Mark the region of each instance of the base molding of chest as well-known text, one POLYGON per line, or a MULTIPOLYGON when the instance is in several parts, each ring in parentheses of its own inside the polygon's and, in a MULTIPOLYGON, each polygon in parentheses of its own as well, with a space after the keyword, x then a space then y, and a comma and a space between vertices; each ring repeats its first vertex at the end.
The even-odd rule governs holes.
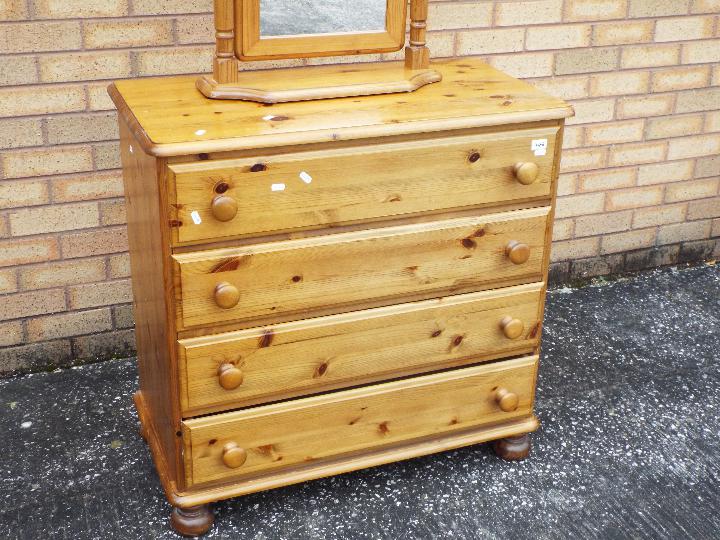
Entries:
POLYGON ((526 434, 537 430, 540 424, 537 418, 533 415, 497 424, 418 439, 392 446, 352 454, 270 474, 260 474, 254 477, 187 491, 179 490, 177 484, 171 480, 164 457, 155 430, 145 409, 144 399, 141 391, 135 393, 134 399, 144 434, 150 448, 167 499, 174 507, 187 508, 307 481, 427 455, 477 444, 526 434))

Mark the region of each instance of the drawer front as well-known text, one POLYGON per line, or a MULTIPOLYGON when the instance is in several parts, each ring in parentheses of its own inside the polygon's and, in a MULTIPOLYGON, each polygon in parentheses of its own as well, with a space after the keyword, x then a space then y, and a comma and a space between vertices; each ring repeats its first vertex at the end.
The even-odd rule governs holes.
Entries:
POLYGON ((183 425, 185 448, 186 479, 187 486, 263 473, 305 464, 334 456, 376 448, 424 437, 520 418, 531 415, 538 357, 527 357, 318 396, 185 421, 183 425))
POLYGON ((384 379, 465 364, 502 355, 530 353, 538 345, 540 330, 539 317, 544 288, 542 283, 526 285, 411 303, 186 340, 179 341, 181 397, 184 412, 198 414, 225 409, 235 408, 384 379))
POLYGON ((388 300, 422 296, 426 298, 490 288, 494 286, 542 280, 545 232, 550 208, 542 208, 369 230, 236 248, 175 255, 175 260, 178 327, 182 329, 200 325, 272 317, 282 314, 307 318, 315 310, 345 311, 361 302, 378 305, 388 300))
MULTIPOLYGON (((304 229, 318 228, 406 214, 412 214, 549 196, 557 127, 425 141, 380 145, 361 148, 173 165, 169 167, 170 181, 174 183, 175 199, 171 212, 175 241, 179 243, 195 242, 233 236, 265 234, 304 229), (537 165, 535 181, 527 185, 518 181, 514 166, 520 162, 537 165), (533 150, 533 141, 545 141, 546 149, 533 150)), ((530 164, 531 174, 522 177, 526 182, 534 177, 535 167, 530 164)))

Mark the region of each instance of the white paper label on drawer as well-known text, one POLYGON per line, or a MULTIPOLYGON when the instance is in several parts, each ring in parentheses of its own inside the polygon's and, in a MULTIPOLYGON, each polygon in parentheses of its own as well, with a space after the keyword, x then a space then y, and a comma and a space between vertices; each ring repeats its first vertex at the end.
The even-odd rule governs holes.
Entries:
POLYGON ((535 156, 545 156, 547 152, 548 143, 548 139, 539 139, 535 140, 532 140, 531 146, 531 150, 533 151, 535 156))

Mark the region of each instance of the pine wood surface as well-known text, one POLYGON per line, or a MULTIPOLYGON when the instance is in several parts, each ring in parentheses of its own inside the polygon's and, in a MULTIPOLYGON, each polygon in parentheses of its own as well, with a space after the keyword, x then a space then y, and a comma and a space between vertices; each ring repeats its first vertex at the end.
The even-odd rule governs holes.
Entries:
MULTIPOLYGON (((511 358, 538 352, 564 118, 572 114, 570 107, 471 58, 437 63, 445 80, 414 93, 263 106, 251 103, 206 100, 192 86, 191 76, 117 83, 110 91, 120 110, 125 175, 133 268, 141 384, 136 403, 169 501, 183 509, 244 494, 475 443, 525 434, 539 425, 531 412, 538 357, 511 358), (548 139, 546 155, 534 155, 532 141, 548 139)), ((345 70, 348 77, 362 79, 378 65, 345 65, 248 74, 280 87, 290 80, 320 82, 345 70)))
POLYGON ((239 236, 341 225, 385 217, 491 204, 501 202, 549 197, 553 170, 553 158, 557 127, 416 141, 343 149, 174 164, 170 165, 170 180, 174 185, 175 199, 169 207, 175 242, 180 243, 214 240, 227 236, 239 236), (538 165, 538 178, 528 186, 518 182, 513 166, 521 163, 538 165), (236 212, 232 218, 221 221, 216 214, 216 201, 231 198, 236 212), (548 148, 545 156, 536 156, 530 147, 535 140, 547 140, 548 148))
POLYGON ((426 293, 431 298, 451 293, 490 288, 496 283, 511 280, 530 282, 540 280, 545 249, 544 236, 549 208, 544 207, 513 212, 361 231, 227 249, 175 255, 177 314, 178 329, 235 320, 246 320, 285 313, 302 313, 303 317, 312 317, 312 311, 331 305, 343 311, 343 306, 362 301, 402 301, 403 295, 426 293), (239 300, 234 307, 225 310, 216 303, 215 290, 221 283, 228 283, 239 291, 239 300), (513 264, 505 253, 506 245, 515 240, 530 246, 530 258, 525 264, 513 264))
MULTIPOLYGON (((313 101, 265 106, 249 102, 208 100, 194 87, 194 77, 151 78, 116 82, 109 88, 112 98, 145 150, 154 156, 170 156, 328 142, 383 136, 402 135, 560 119, 573 115, 568 105, 473 58, 438 61, 431 64, 443 75, 443 81, 408 94, 391 94, 369 98, 346 98, 329 101, 313 101)), ((337 72, 338 66, 318 66, 257 72, 252 75, 283 86, 290 79, 311 78, 315 85, 320 77, 337 72)), ((378 64, 341 66, 349 74, 377 70, 378 64)))
POLYGON ((251 71, 236 74, 232 83, 220 83, 211 76, 202 76, 196 82, 196 87, 207 97, 213 99, 241 100, 269 104, 387 94, 413 92, 428 84, 439 82, 443 78, 435 69, 410 70, 397 63, 377 67, 374 71, 350 71, 345 67, 337 66, 333 71, 329 71, 319 80, 297 79, 286 79, 285 86, 278 86, 277 81, 271 81, 271 87, 266 86, 267 79, 257 76, 251 71))
POLYGON ((539 422, 534 415, 498 424, 485 425, 468 429, 430 435, 402 443, 375 448, 372 452, 352 452, 322 460, 303 464, 287 469, 280 469, 223 482, 190 488, 181 488, 169 474, 169 468, 162 453, 155 430, 143 401, 141 391, 134 395, 136 407, 141 420, 148 428, 147 441, 157 469, 159 478, 167 499, 175 507, 186 508, 306 481, 371 467, 498 439, 532 432, 538 428, 539 422))
POLYGON ((538 345, 540 334, 539 308, 543 300, 543 283, 526 285, 367 310, 184 340, 179 342, 181 399, 185 417, 349 386, 500 357, 532 352, 538 345), (219 367, 229 364, 241 372, 241 383, 234 389, 225 389, 220 384, 219 367), (519 338, 510 339, 503 334, 501 321, 507 315, 520 322, 522 327, 519 338))
POLYGON ((531 415, 538 357, 527 357, 493 364, 477 366, 334 393, 185 421, 183 425, 185 445, 186 482, 188 486, 284 468, 347 453, 406 441, 425 436, 517 419, 531 415), (240 467, 230 468, 223 461, 223 447, 228 443, 234 443, 246 450, 247 459, 240 467), (518 394, 519 403, 516 411, 506 412, 500 409, 493 394, 499 386, 518 394))
POLYGON ((139 377, 148 418, 157 428, 157 437, 169 467, 168 473, 172 479, 177 479, 181 461, 181 452, 175 432, 179 429, 180 413, 178 406, 178 375, 176 367, 176 336, 172 312, 172 277, 170 273, 170 246, 169 229, 164 211, 167 205, 162 172, 164 164, 142 152, 124 122, 120 120, 120 151, 123 167, 131 271, 134 278, 132 282, 135 329, 139 377))

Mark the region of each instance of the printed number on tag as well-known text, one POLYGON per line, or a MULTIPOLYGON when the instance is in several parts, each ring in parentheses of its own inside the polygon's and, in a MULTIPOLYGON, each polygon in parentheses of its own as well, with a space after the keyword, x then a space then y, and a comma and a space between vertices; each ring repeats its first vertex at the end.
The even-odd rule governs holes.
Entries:
POLYGON ((548 139, 540 139, 536 140, 532 140, 531 146, 531 150, 533 151, 535 156, 545 156, 547 152, 548 143, 548 139))

